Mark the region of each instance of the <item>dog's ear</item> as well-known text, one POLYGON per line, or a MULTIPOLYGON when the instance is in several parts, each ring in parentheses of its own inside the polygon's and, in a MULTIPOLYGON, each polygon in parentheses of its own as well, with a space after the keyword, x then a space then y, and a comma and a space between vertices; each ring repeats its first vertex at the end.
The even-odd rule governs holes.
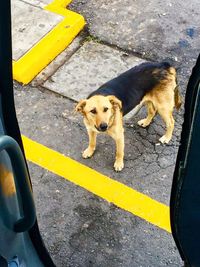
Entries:
POLYGON ((81 99, 77 105, 76 104, 75 111, 78 112, 83 113, 84 108, 86 104, 86 99, 82 100, 81 99))
POLYGON ((117 106, 120 110, 121 112, 122 106, 122 102, 116 97, 112 95, 110 96, 108 96, 108 98, 110 102, 116 110, 117 106))

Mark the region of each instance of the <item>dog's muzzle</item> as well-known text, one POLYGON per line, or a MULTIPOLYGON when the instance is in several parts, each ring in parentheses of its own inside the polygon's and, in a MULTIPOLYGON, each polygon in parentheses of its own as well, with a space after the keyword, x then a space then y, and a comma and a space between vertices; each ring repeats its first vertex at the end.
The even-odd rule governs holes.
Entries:
POLYGON ((107 123, 101 123, 97 129, 97 130, 101 132, 105 132, 108 128, 108 127, 107 123))

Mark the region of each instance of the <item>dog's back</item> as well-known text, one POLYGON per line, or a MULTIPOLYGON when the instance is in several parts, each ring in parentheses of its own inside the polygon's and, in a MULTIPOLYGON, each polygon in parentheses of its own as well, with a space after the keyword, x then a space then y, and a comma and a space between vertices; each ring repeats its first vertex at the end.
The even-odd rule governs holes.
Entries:
POLYGON ((115 95, 118 99, 122 101, 122 111, 124 115, 131 111, 135 106, 139 104, 144 95, 150 91, 160 83, 164 80, 167 80, 170 73, 175 77, 176 73, 175 69, 167 62, 155 63, 147 63, 143 63, 123 73, 117 77, 109 81, 93 92, 87 97, 89 98, 95 95, 115 95))

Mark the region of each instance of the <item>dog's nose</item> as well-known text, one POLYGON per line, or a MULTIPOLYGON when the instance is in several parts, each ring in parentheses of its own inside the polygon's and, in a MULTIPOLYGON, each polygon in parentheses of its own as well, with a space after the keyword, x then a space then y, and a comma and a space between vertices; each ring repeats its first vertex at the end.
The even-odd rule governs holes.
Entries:
POLYGON ((99 126, 99 130, 102 131, 106 131, 108 126, 106 123, 101 123, 99 126))

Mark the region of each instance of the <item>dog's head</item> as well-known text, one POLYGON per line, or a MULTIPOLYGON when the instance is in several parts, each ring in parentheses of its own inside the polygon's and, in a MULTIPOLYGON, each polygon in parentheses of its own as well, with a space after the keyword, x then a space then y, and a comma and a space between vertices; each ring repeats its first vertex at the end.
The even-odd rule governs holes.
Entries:
POLYGON ((104 132, 111 126, 113 119, 115 113, 117 109, 121 110, 122 106, 121 101, 117 98, 114 96, 108 96, 96 95, 94 96, 93 96, 88 99, 82 100, 78 103, 76 107, 76 111, 82 113, 90 127, 94 128, 98 131, 100 132, 104 132))

